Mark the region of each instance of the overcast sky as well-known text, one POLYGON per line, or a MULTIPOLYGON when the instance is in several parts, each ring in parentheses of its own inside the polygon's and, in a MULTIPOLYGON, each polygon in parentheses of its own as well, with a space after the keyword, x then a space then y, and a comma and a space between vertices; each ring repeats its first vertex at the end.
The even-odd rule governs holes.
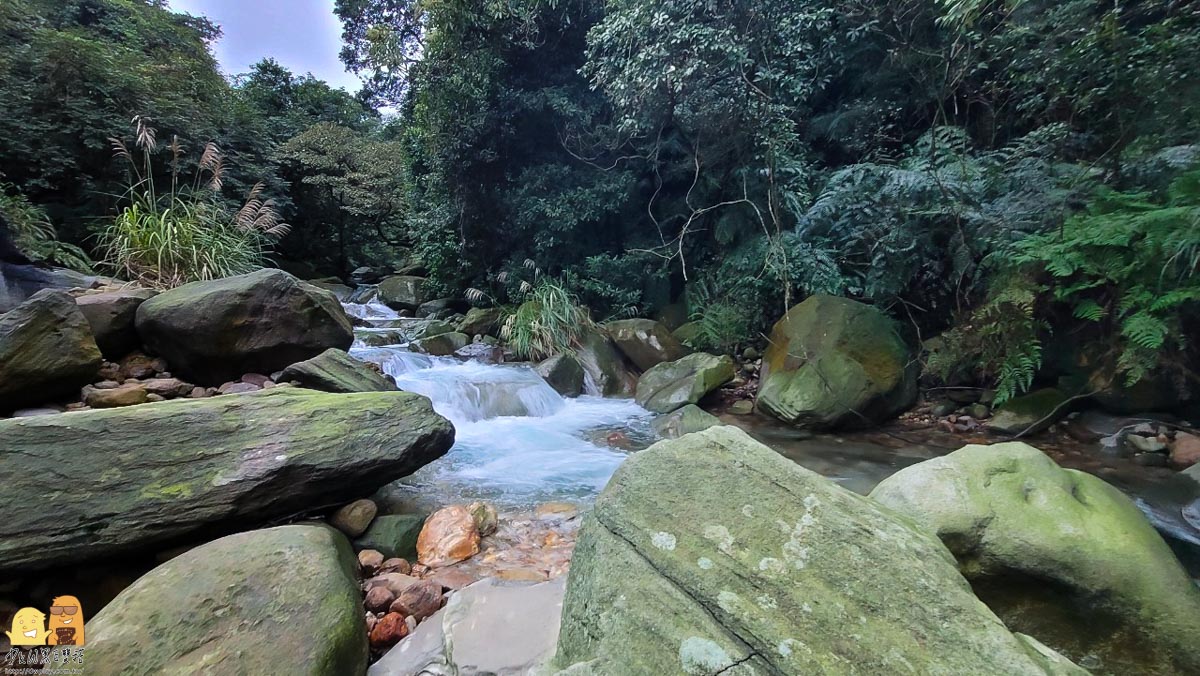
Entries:
POLYGON ((354 94, 361 86, 355 75, 346 72, 338 56, 341 46, 341 24, 333 12, 333 0, 169 0, 173 9, 195 15, 204 15, 221 26, 223 36, 213 49, 226 75, 235 75, 249 71, 251 65, 267 57, 272 57, 299 76, 309 72, 336 87, 342 87, 354 94))

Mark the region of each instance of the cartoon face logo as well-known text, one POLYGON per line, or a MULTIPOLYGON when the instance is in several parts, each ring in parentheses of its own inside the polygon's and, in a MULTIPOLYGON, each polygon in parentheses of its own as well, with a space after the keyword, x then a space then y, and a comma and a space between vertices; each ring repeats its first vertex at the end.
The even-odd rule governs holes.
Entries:
POLYGON ((45 614, 34 608, 26 607, 17 611, 13 618, 11 631, 6 632, 11 644, 15 646, 39 646, 46 645, 46 634, 44 626, 45 614))
POLYGON ((47 645, 69 645, 80 646, 84 645, 84 618, 81 605, 78 599, 73 596, 61 596, 54 599, 51 606, 47 645))

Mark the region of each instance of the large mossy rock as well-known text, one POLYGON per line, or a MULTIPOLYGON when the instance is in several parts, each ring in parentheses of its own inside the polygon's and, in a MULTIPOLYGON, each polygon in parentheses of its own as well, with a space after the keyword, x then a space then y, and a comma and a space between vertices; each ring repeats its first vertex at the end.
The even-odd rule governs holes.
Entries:
MULTIPOLYGON (((1200 674, 1200 593, 1172 552, 1134 503, 1117 489, 1091 474, 1061 468, 1035 447, 1017 442, 988 446, 970 445, 949 455, 911 466, 884 480, 870 497, 907 515, 936 533, 954 553, 965 576, 975 580, 994 578, 1025 581, 1034 591, 1046 594, 1067 589, 1091 621, 1102 615, 1119 622, 1119 631, 1140 635, 1137 650, 1143 663, 1173 664, 1181 672, 1200 674)), ((1099 623, 1078 626, 1078 631, 1095 633, 1099 623)))
POLYGON ((355 359, 343 350, 332 348, 311 359, 291 365, 282 371, 279 381, 284 382, 297 382, 303 387, 328 392, 340 393, 396 391, 398 389, 393 380, 359 360, 355 359))
POLYGON ((502 315, 502 311, 498 308, 470 308, 456 330, 471 337, 480 336, 497 335, 502 315))
POLYGON ((1049 388, 1035 391, 1009 400, 995 409, 993 415, 985 424, 989 430, 1007 434, 1017 434, 1038 432, 1047 428, 1067 413, 1065 405, 1069 397, 1059 389, 1049 388))
POLYGON ((633 397, 637 384, 637 376, 610 338, 600 331, 588 330, 580 338, 575 355, 591 383, 595 385, 600 395, 607 397, 633 397))
POLYGON ((543 361, 535 366, 535 370, 556 392, 565 397, 578 397, 584 390, 585 373, 578 359, 572 354, 560 354, 543 361))
POLYGON ((880 422, 901 412, 913 404, 917 393, 917 370, 909 349, 898 333, 894 322, 877 309, 848 299, 818 294, 792 308, 773 328, 764 357, 757 403, 758 409, 790 424, 815 428, 860 427, 880 422))
MULTIPOLYGON (((22 304, 0 316, 0 412, 44 403, 66 395, 77 394, 80 387, 94 380, 101 363, 101 353, 94 339, 87 321, 71 297, 62 291, 43 290, 34 294, 22 304)), ((1 450, 5 441, 0 441, 1 450)))
POLYGON ((298 388, 278 388, 257 393, 195 400, 177 400, 124 408, 0 421, 0 512, 6 515, 0 526, 0 572, 20 568, 34 569, 134 551, 183 537, 195 531, 241 528, 317 508, 359 499, 441 457, 453 443, 453 425, 435 413, 426 397, 402 392, 331 394, 298 388))
POLYGON ((1081 674, 1086 673, 1030 638, 1013 634, 972 592, 948 550, 937 538, 889 510, 791 462, 732 427, 716 427, 636 453, 620 467, 585 520, 573 558, 564 605, 556 666, 573 674, 1081 674))
POLYGON ((671 413, 658 416, 651 425, 657 434, 665 439, 675 439, 685 435, 701 431, 721 424, 720 419, 697 406, 689 404, 671 413))
POLYGON ((645 371, 661 363, 678 360, 692 351, 676 339, 668 328, 659 322, 648 319, 628 319, 606 323, 604 327, 621 352, 640 370, 645 371))
POLYGON ((343 535, 324 526, 290 525, 228 536, 191 550, 159 566, 136 581, 87 623, 86 650, 87 674, 278 674, 340 676, 365 673, 368 658, 366 628, 356 574, 356 561, 343 535))
POLYGON ((137 330, 146 348, 166 359, 171 369, 198 383, 212 385, 236 379, 247 373, 273 373, 297 362, 311 358, 330 348, 348 349, 353 341, 353 328, 341 305, 331 293, 301 281, 281 270, 265 269, 252 273, 218 280, 190 283, 160 294, 142 303, 137 312, 137 330))
POLYGON ((353 543, 357 549, 369 549, 379 551, 387 558, 398 557, 414 562, 417 560, 417 541, 427 517, 425 514, 378 515, 368 527, 353 543))
POLYGON ((431 300, 427 282, 425 278, 407 275, 388 276, 378 284, 378 300, 395 310, 406 310, 415 313, 421 305, 431 300))
POLYGON ((696 404, 705 396, 733 379, 735 371, 732 359, 727 356, 717 356, 705 353, 695 353, 674 361, 660 364, 645 372, 637 382, 636 401, 648 410, 658 413, 668 413, 689 404, 696 404))
POLYGON ((137 310, 143 302, 154 296, 156 292, 150 289, 134 288, 127 288, 108 292, 86 294, 76 298, 76 303, 88 322, 96 342, 104 356, 116 362, 141 346, 135 323, 137 310))

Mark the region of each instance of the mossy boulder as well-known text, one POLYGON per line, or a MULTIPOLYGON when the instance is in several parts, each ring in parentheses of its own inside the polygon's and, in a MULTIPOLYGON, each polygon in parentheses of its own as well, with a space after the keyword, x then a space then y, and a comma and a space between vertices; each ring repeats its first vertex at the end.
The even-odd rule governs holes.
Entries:
POLYGON ((434 356, 450 356, 470 343, 470 339, 466 334, 455 332, 443 333, 430 337, 422 338, 412 341, 410 347, 420 352, 434 356))
POLYGON ((171 369, 200 384, 215 385, 238 378, 247 373, 273 373, 297 362, 311 358, 330 348, 348 349, 353 341, 353 328, 341 305, 332 293, 301 281, 281 270, 265 269, 253 273, 217 280, 190 283, 162 293, 142 303, 137 310, 136 327, 143 343, 150 351, 166 359, 171 369))
POLYGON ((362 361, 355 359, 343 350, 332 348, 311 359, 294 364, 284 369, 279 379, 282 382, 297 382, 303 387, 332 393, 377 392, 394 391, 398 389, 392 380, 362 361))
POLYGON ((397 275, 388 277, 379 282, 377 290, 377 299, 393 309, 414 312, 418 310, 421 305, 431 300, 426 278, 408 275, 397 275))
POLYGON ((137 580, 87 622, 86 673, 105 674, 164 673, 181 674, 284 674, 330 676, 365 673, 368 656, 366 629, 356 575, 357 563, 346 539, 335 530, 322 526, 290 525, 228 536, 191 550, 163 564, 137 580))
POLYGON ((1059 389, 1048 388, 1035 391, 1009 400, 995 409, 992 417, 984 425, 990 430, 1006 434, 1017 434, 1042 431, 1066 415, 1068 411, 1063 405, 1069 397, 1059 389))
POLYGON ((499 308, 471 308, 457 327, 458 331, 472 337, 477 335, 484 336, 494 336, 498 333, 502 312, 499 308))
POLYGON ((680 359, 691 351, 676 339, 667 327, 656 321, 648 319, 629 319, 610 322, 603 326, 621 352, 639 369, 645 371, 661 363, 680 359))
POLYGON ((587 376, 603 397, 633 397, 637 384, 637 376, 631 365, 625 360, 624 356, 606 334, 596 330, 588 329, 580 337, 575 356, 584 370, 587 376))
POLYGON ((41 404, 66 395, 77 394, 80 387, 94 380, 101 363, 101 353, 93 337, 89 324, 71 297, 64 292, 46 289, 33 294, 29 299, 0 317, 0 412, 41 404))
POLYGON ((572 674, 1082 674, 1087 673, 1028 637, 1013 634, 973 593, 948 550, 936 537, 887 509, 789 461, 734 427, 716 427, 672 441, 664 441, 631 457, 617 471, 583 522, 568 581, 555 666, 572 674))
POLYGON ((661 437, 668 439, 674 439, 689 434, 701 431, 721 424, 720 419, 691 403, 671 413, 662 415, 655 419, 652 426, 661 437))
POLYGON ((386 558, 399 557, 415 562, 417 557, 416 544, 427 515, 421 514, 378 515, 365 532, 353 542, 357 549, 369 549, 381 552, 386 558))
POLYGON ((137 288, 126 288, 113 291, 86 294, 76 298, 77 305, 87 320, 97 344, 104 356, 111 360, 116 361, 140 347, 140 342, 135 323, 137 310, 142 303, 155 295, 153 290, 137 288))
POLYGON ((535 367, 535 371, 556 391, 564 397, 577 397, 583 392, 585 376, 583 368, 578 359, 572 354, 560 354, 545 360, 535 367))
POLYGON ((681 325, 672 332, 673 337, 683 345, 691 347, 695 347, 700 333, 700 327, 699 323, 690 321, 681 325))
POLYGON ((442 456, 453 443, 453 426, 434 412, 428 398, 405 392, 331 394, 291 387, 234 396, 169 401, 132 407, 0 421, 0 513, 7 515, 0 527, 0 571, 41 568, 140 551, 149 546, 164 546, 195 532, 241 528, 364 497, 442 456))
POLYGON ((757 409, 792 425, 816 428, 840 428, 870 426, 892 417, 913 405, 917 392, 917 370, 911 351, 899 334, 894 322, 874 307, 839 297, 816 294, 793 308, 773 328, 763 360, 757 409))
MULTIPOLYGON (((997 578, 1026 581, 1037 593, 1068 589, 1092 621, 1103 615, 1120 623, 1116 633, 1136 635, 1137 650, 1144 664, 1160 663, 1170 670, 1200 674, 1200 593, 1165 542, 1130 499, 1113 486, 1090 474, 1061 468, 1042 452, 1024 443, 1014 442, 990 446, 971 445, 951 454, 906 468, 879 484, 869 497, 902 513, 936 533, 954 553, 965 576, 974 580, 997 578)), ((1095 633, 1102 622, 1090 622, 1077 631, 1095 633)))
POLYGON ((645 372, 637 382, 636 401, 648 410, 658 413, 668 413, 684 406, 697 403, 705 396, 731 380, 735 374, 733 360, 727 356, 717 356, 705 353, 695 353, 674 361, 660 364, 645 372))

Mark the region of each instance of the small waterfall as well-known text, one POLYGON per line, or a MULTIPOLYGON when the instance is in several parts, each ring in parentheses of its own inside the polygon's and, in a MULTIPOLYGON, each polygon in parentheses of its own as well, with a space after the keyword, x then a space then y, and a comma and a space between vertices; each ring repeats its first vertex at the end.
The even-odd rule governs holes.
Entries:
POLYGON ((348 303, 343 305, 347 314, 353 317, 369 322, 394 320, 400 318, 400 315, 389 307, 379 302, 372 302, 365 304, 348 303))
POLYGON ((399 500, 417 498, 437 504, 484 498, 506 507, 526 507, 549 500, 588 500, 601 490, 628 452, 608 445, 611 437, 628 448, 644 448, 655 440, 650 427, 651 414, 630 400, 604 399, 593 395, 565 400, 528 365, 495 365, 409 352, 401 321, 386 315, 387 307, 372 303, 365 305, 347 304, 347 313, 363 318, 375 328, 357 328, 359 335, 396 343, 369 346, 359 339, 350 352, 356 358, 379 365, 403 390, 428 396, 436 411, 456 424, 456 444, 445 457, 392 487, 393 497, 399 500))

